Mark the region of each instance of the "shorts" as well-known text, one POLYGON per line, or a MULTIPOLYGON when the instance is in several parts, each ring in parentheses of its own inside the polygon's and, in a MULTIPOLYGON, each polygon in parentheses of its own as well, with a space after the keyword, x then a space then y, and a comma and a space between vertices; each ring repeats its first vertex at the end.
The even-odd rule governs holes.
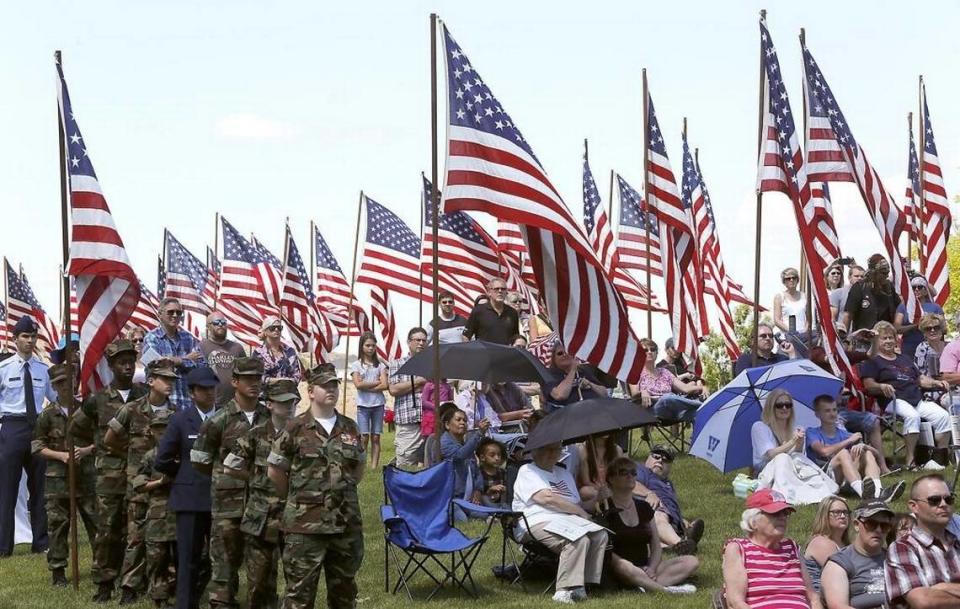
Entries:
POLYGON ((381 435, 383 431, 383 426, 385 406, 381 405, 372 407, 362 406, 357 406, 357 424, 361 435, 368 435, 372 434, 381 435))

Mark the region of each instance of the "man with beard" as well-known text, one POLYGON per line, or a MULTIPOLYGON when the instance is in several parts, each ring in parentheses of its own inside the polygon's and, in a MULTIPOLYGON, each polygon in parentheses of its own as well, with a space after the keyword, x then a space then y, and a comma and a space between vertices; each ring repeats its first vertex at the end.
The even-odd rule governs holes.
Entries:
POLYGON ((200 344, 200 349, 203 354, 208 366, 213 370, 219 380, 216 390, 215 404, 217 408, 221 408, 234 397, 234 389, 231 382, 234 358, 245 357, 246 353, 242 345, 227 338, 228 326, 228 321, 222 312, 215 310, 208 315, 206 320, 207 326, 206 337, 200 344))

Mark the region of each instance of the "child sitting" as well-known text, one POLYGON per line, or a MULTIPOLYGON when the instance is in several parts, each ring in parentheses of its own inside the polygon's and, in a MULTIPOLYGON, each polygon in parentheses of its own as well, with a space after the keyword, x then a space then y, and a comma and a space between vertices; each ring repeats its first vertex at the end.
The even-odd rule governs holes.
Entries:
POLYGON ((491 507, 508 509, 510 504, 507 496, 506 479, 504 468, 506 457, 505 447, 499 442, 491 438, 484 438, 479 444, 476 450, 479 466, 475 482, 472 502, 491 507))

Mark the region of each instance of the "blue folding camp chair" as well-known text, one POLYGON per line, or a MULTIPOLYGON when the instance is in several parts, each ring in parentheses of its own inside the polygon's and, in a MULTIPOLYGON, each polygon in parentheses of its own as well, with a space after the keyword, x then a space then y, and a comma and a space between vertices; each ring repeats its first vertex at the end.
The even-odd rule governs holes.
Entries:
POLYGON ((418 472, 407 472, 388 464, 384 469, 385 504, 381 508, 381 518, 385 527, 385 590, 395 594, 402 585, 411 601, 413 597, 409 584, 419 571, 434 581, 435 586, 428 596, 429 601, 447 582, 451 582, 475 598, 477 588, 470 571, 488 537, 493 518, 489 520, 486 531, 478 537, 470 538, 452 525, 452 508, 457 505, 466 511, 488 515, 501 515, 504 511, 453 499, 454 475, 452 462, 444 461, 432 467, 418 472), (391 591, 389 563, 392 555, 399 579, 391 591), (442 557, 450 556, 449 565, 442 557))

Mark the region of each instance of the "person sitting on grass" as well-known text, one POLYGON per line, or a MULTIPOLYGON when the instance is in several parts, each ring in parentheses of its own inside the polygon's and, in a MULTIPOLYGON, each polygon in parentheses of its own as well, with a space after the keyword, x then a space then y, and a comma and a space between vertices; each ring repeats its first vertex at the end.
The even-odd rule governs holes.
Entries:
POLYGON ((831 395, 819 395, 813 400, 814 412, 821 424, 817 427, 807 427, 805 437, 808 457, 819 465, 827 465, 827 469, 833 472, 838 483, 846 481, 858 496, 866 498, 879 498, 887 502, 895 500, 902 494, 904 487, 903 480, 886 489, 882 489, 880 478, 881 473, 875 449, 865 444, 860 433, 851 433, 837 425, 839 415, 836 402, 831 395))
POLYGON ((856 534, 852 543, 829 557, 821 576, 822 591, 828 609, 879 609, 885 606, 884 552, 884 539, 892 529, 895 515, 886 503, 878 499, 864 499, 855 511, 853 524, 856 534))
POLYGON ((482 438, 477 446, 476 453, 479 465, 475 479, 472 502, 490 507, 507 509, 510 503, 507 491, 504 465, 506 461, 506 449, 504 445, 491 438, 482 438))
POLYGON ((846 500, 836 495, 831 495, 821 501, 814 517, 812 536, 808 542, 803 556, 806 569, 813 589, 818 593, 821 589, 821 572, 828 558, 836 552, 847 546, 849 542, 849 521, 850 511, 846 500))
POLYGON ((648 503, 635 496, 636 465, 629 457, 618 457, 611 462, 606 472, 606 479, 611 492, 612 508, 603 515, 604 524, 614 533, 610 565, 616 578, 623 584, 638 589, 642 592, 662 592, 676 594, 697 592, 695 585, 682 583, 691 577, 700 565, 695 556, 682 556, 661 561, 662 551, 653 509, 648 503))
POLYGON ((685 520, 682 516, 678 497, 673 484, 669 478, 675 456, 669 448, 663 445, 654 445, 645 462, 637 466, 635 494, 645 500, 654 509, 654 519, 660 541, 667 548, 678 554, 694 554, 704 531, 704 522, 701 518, 693 521, 685 520))
POLYGON ((622 451, 616 443, 616 437, 611 434, 592 436, 578 446, 578 459, 579 467, 576 473, 579 494, 586 501, 595 500, 602 501, 609 497, 609 491, 606 481, 606 472, 609 465, 614 459, 622 455, 622 451))

